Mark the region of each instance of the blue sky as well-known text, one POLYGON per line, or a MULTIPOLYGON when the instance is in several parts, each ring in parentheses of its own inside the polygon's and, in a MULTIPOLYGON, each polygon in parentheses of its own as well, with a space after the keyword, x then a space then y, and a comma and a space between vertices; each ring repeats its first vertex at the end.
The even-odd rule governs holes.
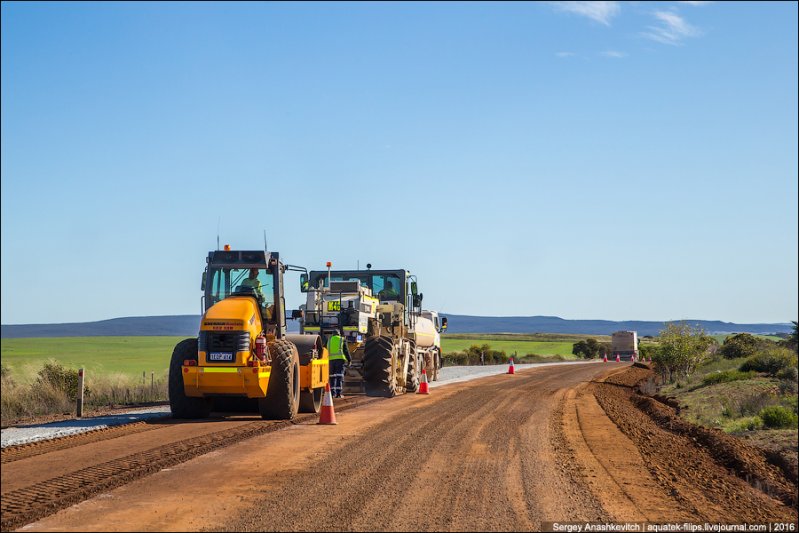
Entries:
MULTIPOLYGON (((666 320, 688 318, 751 322, 784 322, 797 319, 797 3, 734 2, 414 3, 75 4, 2 2, 2 320, 3 324, 86 321, 128 316, 200 313, 200 277, 208 249, 215 249, 218 224, 222 241, 236 248, 261 249, 265 229, 270 246, 288 262, 320 269, 328 259, 337 267, 407 268, 417 275, 426 306, 458 315, 555 315, 567 318, 666 320)), ((297 279, 288 277, 290 307, 300 304, 297 279)))

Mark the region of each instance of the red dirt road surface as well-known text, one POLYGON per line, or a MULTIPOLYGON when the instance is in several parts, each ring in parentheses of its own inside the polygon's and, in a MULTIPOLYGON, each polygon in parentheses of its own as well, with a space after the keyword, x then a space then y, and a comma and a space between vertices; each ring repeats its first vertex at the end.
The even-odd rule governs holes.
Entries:
POLYGON ((25 531, 196 530, 262 531, 389 530, 536 530, 546 521, 796 522, 795 483, 754 449, 716 435, 693 434, 671 419, 666 407, 646 405, 632 387, 649 371, 610 363, 547 367, 436 388, 429 396, 407 395, 388 400, 356 398, 336 403, 338 426, 317 426, 315 417, 301 417, 296 423, 266 422, 248 415, 194 422, 163 421, 144 430, 139 426, 105 439, 72 439, 71 446, 30 454, 4 450, 2 474, 2 529, 25 527, 25 531))

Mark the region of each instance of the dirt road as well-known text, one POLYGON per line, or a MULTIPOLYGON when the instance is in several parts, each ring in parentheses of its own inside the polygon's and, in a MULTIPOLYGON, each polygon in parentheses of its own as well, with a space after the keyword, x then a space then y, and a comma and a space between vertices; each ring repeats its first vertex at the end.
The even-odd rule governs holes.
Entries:
MULTIPOLYGON (((266 422, 246 417, 191 423, 168 422, 90 442, 4 462, 2 472, 3 530, 50 515, 26 526, 25 530, 314 530, 537 530, 543 521, 686 520, 726 513, 724 523, 753 517, 750 510, 716 502, 713 512, 697 515, 696 502, 685 498, 678 479, 658 477, 660 465, 642 450, 636 435, 623 432, 624 421, 609 418, 600 404, 611 402, 592 388, 605 377, 630 365, 589 364, 564 367, 549 367, 438 388, 430 396, 408 395, 388 400, 349 399, 336 404, 339 426, 317 426, 309 416, 294 424, 266 422)), ((743 482, 712 459, 702 466, 713 470, 712 483, 723 479, 739 501, 758 505, 758 518, 795 519, 796 511, 774 496, 743 482)), ((691 490, 702 493, 701 479, 692 479, 691 490)), ((654 423, 649 438, 659 439, 654 423)), ((624 417, 624 411, 612 411, 615 417, 624 417)))

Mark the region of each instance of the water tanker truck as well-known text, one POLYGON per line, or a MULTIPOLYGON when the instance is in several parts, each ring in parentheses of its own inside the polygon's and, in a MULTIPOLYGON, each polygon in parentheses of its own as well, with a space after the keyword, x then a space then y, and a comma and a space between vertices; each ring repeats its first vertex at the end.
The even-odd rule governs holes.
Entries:
POLYGON ((373 270, 369 264, 366 270, 341 270, 313 271, 301 278, 303 289, 307 294, 306 304, 302 307, 301 334, 321 335, 324 340, 332 333, 339 331, 345 337, 352 360, 344 379, 345 391, 364 390, 367 395, 390 397, 403 392, 415 392, 418 388, 422 369, 425 368, 430 380, 436 379, 441 363, 440 332, 446 329, 447 318, 439 318, 437 312, 421 310, 423 295, 418 292, 416 278, 406 270, 373 270))

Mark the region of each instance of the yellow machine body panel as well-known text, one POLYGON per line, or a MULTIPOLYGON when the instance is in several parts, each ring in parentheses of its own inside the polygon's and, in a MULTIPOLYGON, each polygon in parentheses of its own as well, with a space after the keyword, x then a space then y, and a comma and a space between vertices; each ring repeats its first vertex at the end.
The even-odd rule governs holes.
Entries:
POLYGON ((183 366, 184 391, 188 397, 201 397, 219 395, 230 395, 245 396, 249 398, 262 398, 266 396, 270 374, 271 367, 207 367, 183 366))
POLYGON ((249 297, 233 296, 220 301, 212 306, 205 314, 201 326, 201 330, 207 329, 212 330, 223 330, 231 325, 235 326, 244 327, 248 322, 250 326, 260 325, 260 315, 258 307, 255 300, 249 297))
MULTIPOLYGON (((203 317, 201 323, 197 366, 183 366, 183 381, 185 394, 189 397, 228 396, 245 396, 249 398, 264 398, 267 392, 271 371, 271 366, 262 366, 254 355, 255 339, 263 330, 260 311, 254 298, 232 296, 214 304, 203 317)), ((323 347, 321 358, 311 360, 308 364, 300 366, 300 389, 322 388, 329 380, 329 365, 327 349, 323 347)), ((267 350, 271 350, 271 341, 267 346, 267 350)))
POLYGON ((272 367, 266 366, 247 366, 255 359, 253 352, 256 338, 262 330, 260 311, 254 298, 234 296, 220 301, 210 307, 203 317, 200 326, 200 340, 198 354, 198 366, 183 366, 184 391, 188 397, 201 397, 219 395, 234 395, 252 398, 265 398, 272 367))
POLYGON ((327 351, 325 348, 323 358, 319 359, 313 360, 307 365, 300 367, 300 387, 303 389, 317 388, 322 387, 329 381, 329 363, 327 355, 327 351))

